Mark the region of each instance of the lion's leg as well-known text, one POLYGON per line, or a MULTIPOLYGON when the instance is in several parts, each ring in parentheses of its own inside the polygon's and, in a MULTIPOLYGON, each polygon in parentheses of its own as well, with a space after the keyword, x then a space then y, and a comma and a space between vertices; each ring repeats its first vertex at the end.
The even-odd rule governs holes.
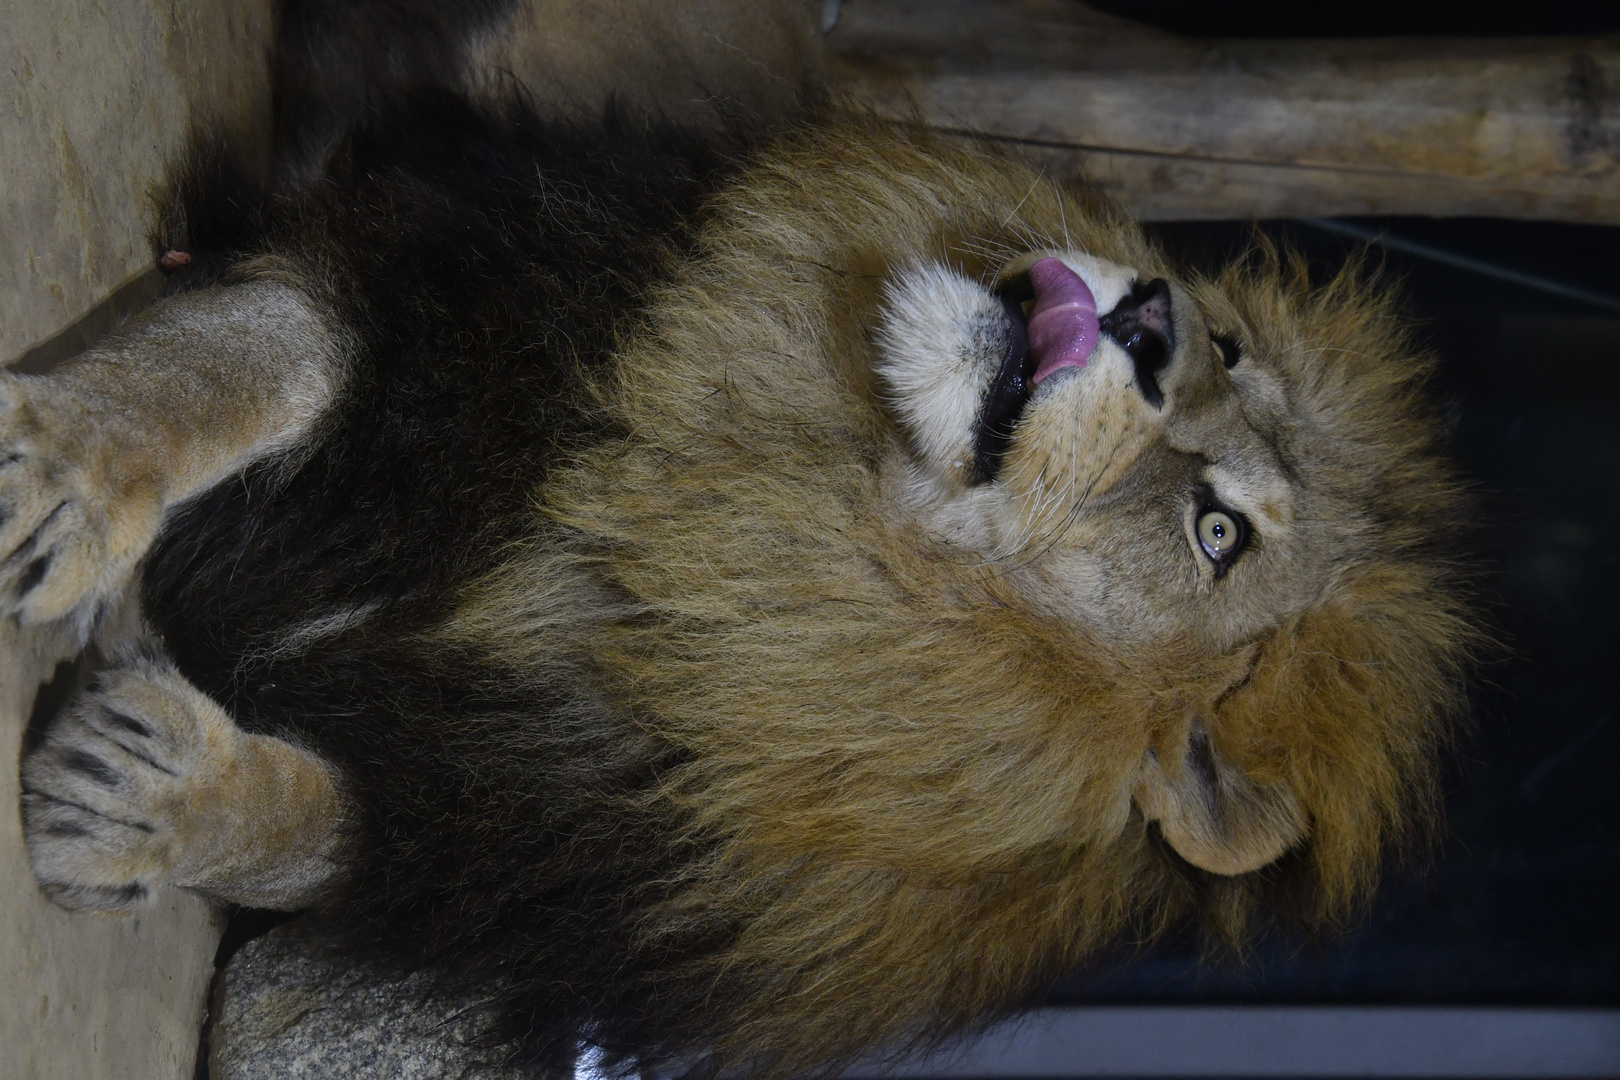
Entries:
POLYGON ((346 856, 354 835, 354 812, 335 771, 315 755, 285 741, 241 731, 219 705, 185 680, 148 640, 126 648, 114 667, 101 672, 46 728, 42 742, 26 759, 22 768, 24 830, 35 875, 46 892, 65 906, 113 911, 132 909, 162 885, 184 886, 225 902, 280 909, 305 907, 333 896, 345 883, 346 856))
MULTIPOLYGON (((153 308, 60 370, 45 377, 0 373, 0 614, 32 622, 71 618, 87 633, 114 601, 133 592, 135 569, 157 535, 166 511, 261 459, 304 443, 335 396, 343 374, 341 341, 322 312, 295 285, 267 276, 247 283, 183 294, 153 308)), ((114 653, 119 662, 54 720, 23 768, 25 833, 41 884, 67 905, 115 909, 129 906, 161 884, 183 885, 230 901, 267 906, 300 906, 324 896, 340 882, 345 805, 332 770, 311 755, 285 742, 241 732, 217 704, 188 684, 149 642, 114 653)))
POLYGON ((0 613, 36 623, 74 616, 87 629, 99 607, 122 590, 155 537, 165 511, 265 455, 300 443, 330 403, 341 379, 341 347, 328 322, 300 290, 280 281, 264 280, 184 294, 159 305, 59 371, 43 377, 0 372, 0 613))

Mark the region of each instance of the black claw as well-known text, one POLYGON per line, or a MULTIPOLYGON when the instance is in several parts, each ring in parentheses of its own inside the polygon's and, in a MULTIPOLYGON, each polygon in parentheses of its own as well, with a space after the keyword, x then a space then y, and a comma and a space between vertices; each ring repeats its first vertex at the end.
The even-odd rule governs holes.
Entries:
POLYGON ((16 594, 17 599, 21 599, 38 586, 43 581, 51 566, 54 553, 48 553, 30 563, 21 576, 17 585, 16 594))
POLYGON ((107 890, 112 893, 115 899, 124 904, 129 904, 143 899, 147 896, 148 890, 138 883, 131 883, 120 888, 107 890))
MULTIPOLYGON (((101 737, 154 770, 169 776, 177 776, 176 772, 141 749, 104 732, 100 732, 101 737)), ((122 722, 121 724, 139 737, 150 737, 153 733, 139 722, 116 713, 109 712, 108 715, 122 722)))
MULTIPOLYGON (((142 821, 122 819, 109 816, 76 802, 34 792, 26 792, 22 800, 27 807, 34 808, 47 806, 68 807, 80 811, 86 816, 130 828, 149 835, 154 834, 156 830, 154 826, 142 821)), ((63 835, 88 835, 88 831, 76 823, 57 821, 46 827, 47 832, 56 831, 63 835)))
POLYGON ((8 563, 20 559, 28 557, 38 545, 40 537, 44 532, 67 506, 68 502, 64 501, 54 508, 36 528, 4 561, 8 563))
MULTIPOLYGON (((154 734, 149 727, 140 721, 132 717, 109 709, 106 714, 111 722, 123 730, 142 738, 151 738, 154 734)), ((96 680, 92 680, 91 690, 99 689, 95 682, 101 678, 97 675, 96 680)))
POLYGON ((145 898, 148 890, 137 882, 122 886, 95 886, 48 884, 44 885, 46 893, 60 903, 73 908, 99 907, 103 908, 129 906, 145 898))
POLYGON ((95 782, 105 787, 116 787, 121 778, 117 771, 105 762, 86 751, 75 749, 64 752, 61 763, 68 769, 85 774, 95 782))
POLYGON ((90 831, 85 827, 77 822, 65 821, 52 822, 44 831, 46 835, 68 837, 81 837, 90 835, 90 831))

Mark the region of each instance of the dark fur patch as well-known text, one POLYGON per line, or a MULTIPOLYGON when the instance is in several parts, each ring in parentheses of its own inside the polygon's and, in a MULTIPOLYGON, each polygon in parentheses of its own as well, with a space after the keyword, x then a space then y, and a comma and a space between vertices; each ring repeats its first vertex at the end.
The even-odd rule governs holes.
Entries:
POLYGON ((53 560, 53 553, 48 553, 32 561, 20 577, 16 587, 16 594, 18 598, 24 597, 40 585, 44 580, 49 570, 53 560))
POLYGON ((514 6, 514 0, 288 0, 280 5, 279 45, 273 72, 276 162, 284 178, 315 180, 351 125, 402 91, 429 88, 450 89, 457 85, 458 67, 471 34, 496 22, 514 6))
POLYGON ((324 181, 295 194, 255 192, 214 150, 201 152, 168 219, 196 255, 189 280, 212 281, 237 257, 268 250, 303 266, 360 346, 334 420, 296 471, 272 460, 196 500, 174 517, 149 559, 144 581, 145 604, 183 673, 251 730, 288 735, 340 765, 368 816, 369 837, 354 899, 343 913, 356 937, 413 966, 436 964, 451 985, 499 973, 497 1033, 527 1062, 566 1071, 588 1024, 614 1045, 654 1056, 701 1040, 692 1012, 658 1003, 671 953, 702 951, 729 931, 696 922, 686 942, 637 945, 630 913, 667 890, 690 853, 671 848, 669 824, 635 808, 670 756, 589 696, 572 658, 560 657, 553 677, 502 671, 472 657, 421 649, 414 636, 443 617, 464 579, 497 563, 500 547, 533 532, 532 496, 551 464, 612 433, 593 412, 583 382, 637 323, 644 295, 685 253, 705 195, 728 167, 708 142, 670 129, 631 133, 611 120, 593 132, 546 124, 521 108, 491 117, 441 93, 416 94, 348 138, 324 181), (313 619, 344 611, 359 615, 307 648, 277 648, 313 619))

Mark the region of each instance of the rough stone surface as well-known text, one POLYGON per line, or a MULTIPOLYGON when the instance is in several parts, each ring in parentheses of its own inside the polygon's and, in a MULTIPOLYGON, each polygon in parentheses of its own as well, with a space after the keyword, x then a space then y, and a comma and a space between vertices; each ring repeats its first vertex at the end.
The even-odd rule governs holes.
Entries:
POLYGON ((521 1075, 469 1046, 478 1029, 463 1005, 428 999, 424 976, 392 977, 349 962, 333 949, 317 920, 307 917, 247 943, 231 960, 216 991, 215 1019, 210 1034, 210 1074, 213 1080, 437 1080, 514 1080, 521 1075))

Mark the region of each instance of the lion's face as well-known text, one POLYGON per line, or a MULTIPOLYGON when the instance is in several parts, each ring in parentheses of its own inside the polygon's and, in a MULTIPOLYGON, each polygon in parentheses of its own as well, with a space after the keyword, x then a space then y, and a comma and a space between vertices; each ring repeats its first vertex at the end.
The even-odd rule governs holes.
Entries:
MULTIPOLYGON (((1279 303, 1281 284, 1230 274, 1221 281, 1177 282, 1156 267, 1127 265, 1073 249, 1036 249, 974 279, 940 262, 910 263, 888 277, 875 366, 902 437, 885 461, 885 483, 895 515, 994 579, 1029 611, 1151 668, 1169 669, 1192 658, 1250 659, 1156 699, 1136 769, 1116 781, 1184 858, 1206 869, 1233 875, 1263 866, 1306 837, 1319 813, 1300 797, 1303 785, 1271 775, 1264 759, 1319 754, 1322 731, 1289 730, 1281 720, 1306 702, 1281 684, 1253 685, 1259 669, 1299 677, 1305 666, 1285 659, 1305 627, 1348 626, 1375 633, 1400 592, 1359 594, 1356 584, 1405 574, 1407 529, 1422 514, 1412 490, 1442 491, 1398 389, 1414 374, 1377 334, 1358 299, 1279 303)), ((1394 688, 1389 708, 1404 709, 1398 670, 1375 660, 1394 688)), ((1321 682, 1324 699, 1348 689, 1321 682)))
POLYGON ((1076 251, 1036 252, 1011 261, 988 286, 938 264, 910 268, 892 280, 887 292, 880 369, 910 452, 890 462, 898 505, 939 538, 1002 568, 1033 605, 1113 640, 1145 644, 1193 636, 1211 651, 1221 651, 1303 609, 1319 594, 1335 547, 1353 542, 1353 529, 1331 527, 1316 510, 1285 385, 1235 334, 1212 332, 1205 310, 1183 285, 1076 251), (1042 359, 1039 327, 1044 314, 1031 296, 1030 269, 1055 259, 1084 285, 1080 300, 1044 319, 1091 345, 1087 355, 1042 359), (1083 307, 1094 306, 1096 329, 1088 336, 1083 307))

